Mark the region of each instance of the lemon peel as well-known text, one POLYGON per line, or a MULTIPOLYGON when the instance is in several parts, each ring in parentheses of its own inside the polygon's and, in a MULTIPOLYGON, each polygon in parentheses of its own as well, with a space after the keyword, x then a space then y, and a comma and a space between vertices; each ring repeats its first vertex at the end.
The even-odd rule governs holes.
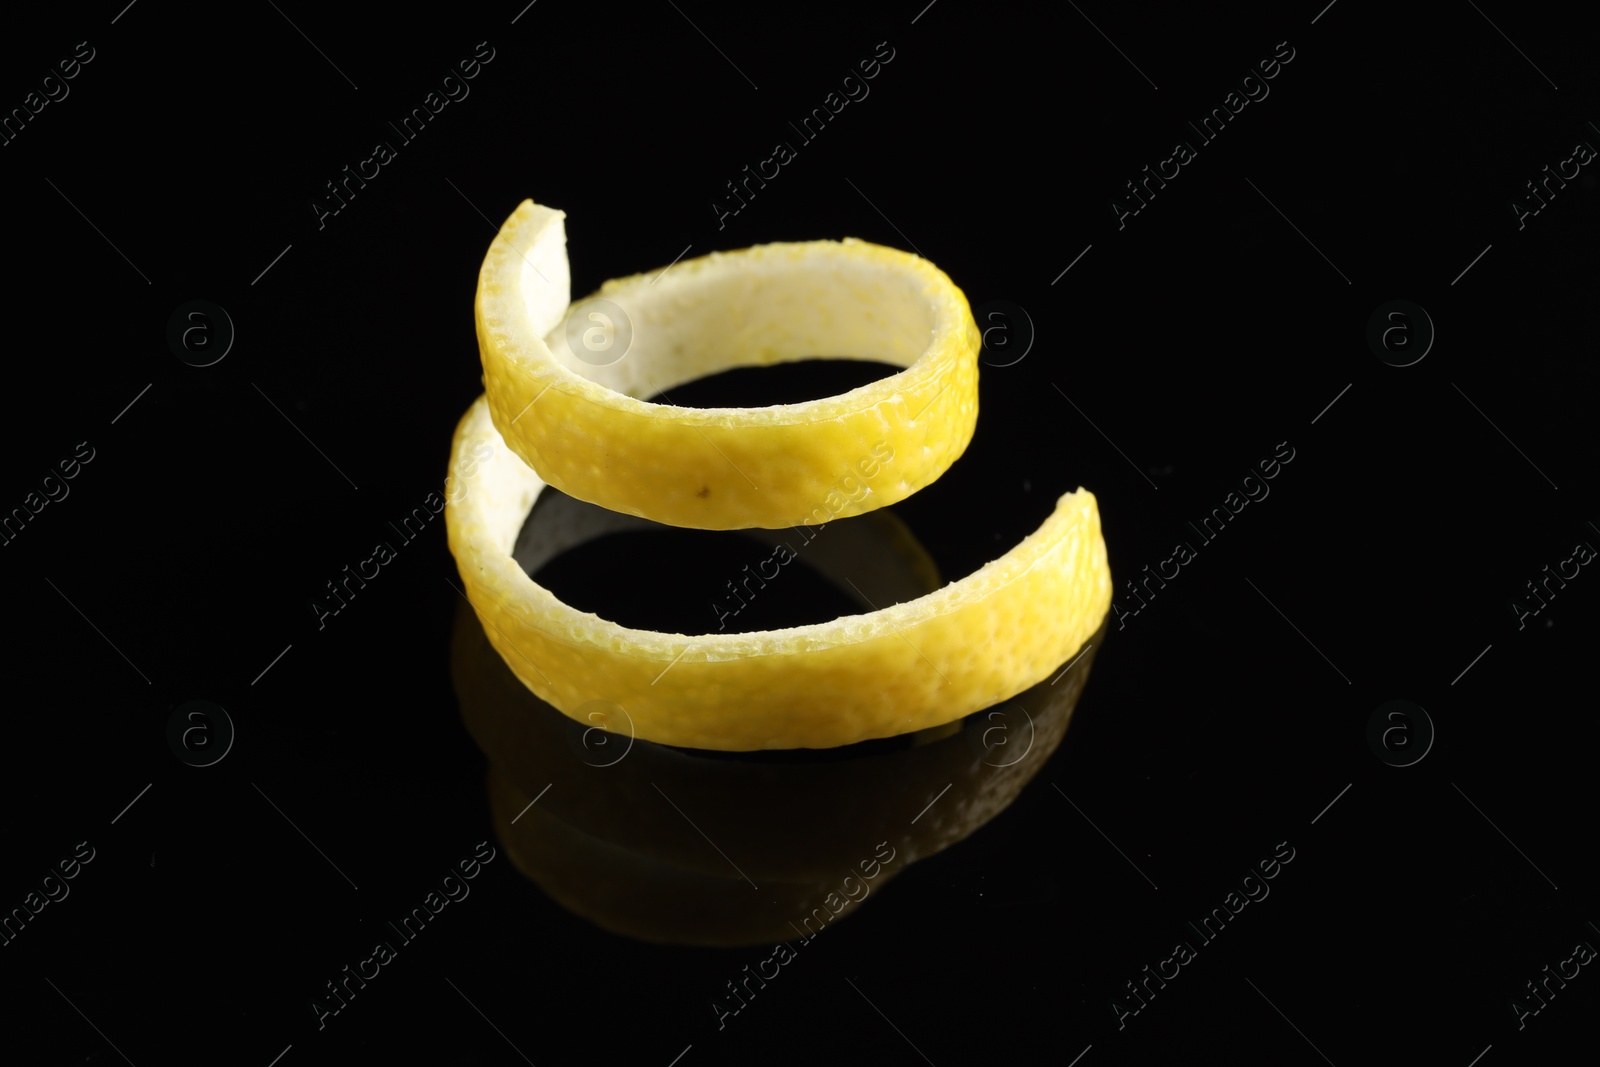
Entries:
POLYGON ((509 448, 493 422, 489 397, 481 396, 462 417, 453 439, 446 521, 449 543, 471 603, 483 621, 487 638, 526 687, 572 719, 593 700, 612 701, 626 710, 636 737, 668 745, 724 751, 830 747, 936 727, 998 703, 1037 683, 1080 648, 1102 623, 1111 604, 1112 588, 1096 498, 1087 489, 1062 495, 1045 523, 1015 547, 969 576, 912 600, 826 623, 751 633, 669 634, 623 627, 567 605, 533 581, 511 555, 522 526, 546 482, 509 448))
POLYGON ((524 200, 494 238, 480 270, 475 316, 489 412, 508 445, 550 485, 584 501, 670 525, 705 529, 782 528, 859 514, 900 501, 937 479, 967 449, 976 425, 978 329, 965 296, 941 270, 916 255, 854 239, 769 244, 677 262, 663 271, 608 281, 592 296, 571 305, 563 213, 524 200), (834 397, 786 405, 690 409, 642 400, 720 370, 821 357, 878 360, 906 369, 834 397), (590 330, 607 350, 605 366, 585 350, 590 330))

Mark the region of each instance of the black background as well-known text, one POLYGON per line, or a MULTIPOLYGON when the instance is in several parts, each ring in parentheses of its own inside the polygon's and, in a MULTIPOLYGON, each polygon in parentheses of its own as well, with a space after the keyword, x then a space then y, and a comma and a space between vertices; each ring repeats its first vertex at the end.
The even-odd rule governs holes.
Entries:
MULTIPOLYGON (((85 39, 95 57, 0 153, 8 257, 3 498, 8 513, 85 440, 95 457, 0 553, 7 626, 0 906, 9 912, 81 840, 96 857, 0 954, 6 1062, 306 1064, 437 1053, 444 1062, 810 1063, 1165 1062, 1213 1053, 1248 1063, 1537 1063, 1592 1035, 1600 979, 1588 967, 1519 1030, 1513 998, 1600 929, 1592 865, 1595 587, 1587 567, 1521 629, 1510 601, 1583 539, 1600 545, 1592 441, 1595 163, 1520 226, 1510 202, 1582 140, 1600 146, 1592 48, 1569 10, 1447 3, 1414 17, 1376 3, 1011 7, 965 3, 714 8, 678 4, 376 7, 330 15, 297 5, 113 3, 5 20, 0 107, 13 108, 85 39), (445 869, 493 837, 481 754, 463 727, 449 663, 460 598, 440 519, 321 631, 309 601, 443 480, 452 428, 482 387, 470 311, 478 267, 498 222, 526 197, 566 211, 574 295, 678 257, 772 241, 853 236, 919 252, 953 277, 989 331, 975 442, 943 479, 897 508, 949 579, 1003 553, 1078 485, 1096 492, 1117 587, 1157 563, 1280 442, 1295 451, 1270 488, 1136 615, 1112 621, 1064 743, 1009 809, 965 841, 907 868, 719 1029, 710 1001, 766 949, 676 948, 623 939, 566 912, 501 857, 390 967, 320 1031, 308 1003, 445 869), (1121 1030, 1112 1001, 1280 841, 1296 850, 1271 889, 1121 1030), (320 228, 311 203, 484 40, 495 57, 396 159, 320 228), (711 204, 884 41, 895 51, 869 86, 722 228, 711 204), (221 763, 186 767, 167 744, 168 715, 192 698, 223 705, 238 733, 221 763), (1437 736, 1421 763, 1387 767, 1366 742, 1373 709, 1397 698, 1425 707, 1437 736), (237 336, 221 363, 187 366, 166 343, 168 318, 191 299, 225 307, 237 336), (1366 341, 1372 311, 1397 298, 1424 307, 1438 335, 1420 363, 1392 367, 1366 341), (1282 41, 1294 57, 1210 145, 1187 128, 1282 41), (1198 156, 1121 227, 1110 202, 1184 138, 1198 156)), ((718 586, 733 533, 675 565, 665 536, 566 563, 601 603, 672 616, 697 572, 718 586)), ((757 403, 831 392, 849 372, 802 369, 709 382, 699 400, 757 403)))

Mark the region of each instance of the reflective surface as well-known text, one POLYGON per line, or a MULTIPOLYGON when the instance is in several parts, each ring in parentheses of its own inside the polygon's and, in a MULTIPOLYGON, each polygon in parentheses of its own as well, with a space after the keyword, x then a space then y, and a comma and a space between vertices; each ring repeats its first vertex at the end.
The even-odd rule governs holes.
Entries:
MULTIPOLYGON (((660 745, 634 737, 625 707, 597 700, 569 718, 527 690, 492 647, 477 616, 464 603, 457 614, 450 659, 463 719, 491 764, 489 790, 496 829, 514 863, 562 905, 611 931, 660 942, 727 945, 779 942, 843 917, 908 865, 957 844, 1003 811, 1060 745, 1105 628, 1045 680, 1011 700, 935 729, 832 749, 719 754, 660 745)), ((706 594, 744 548, 795 543, 801 548, 752 598, 778 626, 818 619, 860 611, 917 597, 941 584, 934 561, 892 507, 808 531, 682 531, 598 508, 551 491, 525 520, 515 557, 534 578, 610 619, 623 612, 644 624, 664 625, 681 615, 681 589, 706 594)))
POLYGON ((515 864, 563 905, 607 929, 654 941, 725 945, 785 941, 820 906, 819 919, 842 916, 859 900, 839 880, 862 877, 861 863, 888 850, 876 888, 911 863, 956 845, 1005 809, 1061 743, 1104 631, 1049 680, 1012 699, 940 730, 821 752, 716 755, 662 746, 576 723, 527 691, 491 648, 471 610, 458 612, 451 662, 465 722, 491 762, 490 795, 496 830, 515 864))
MULTIPOLYGON (((405 18, 357 7, 117 3, 11 6, 1 47, 12 70, 0 178, 11 205, 0 588, 7 609, 0 787, 0 1062, 26 1064, 638 1064, 647 1067, 1274 1064, 1544 1065, 1591 1058, 1600 981, 1573 948, 1600 944, 1592 846, 1600 717, 1591 712, 1600 582, 1578 545, 1600 545, 1588 360, 1600 200, 1577 143, 1600 147, 1584 9, 1407 5, 870 5, 839 3, 722 18, 712 5, 445 5, 405 18), (470 305, 493 224, 527 195, 568 209, 575 290, 722 248, 849 235, 922 253, 964 289, 985 335, 978 430, 966 456, 896 511, 949 582, 1018 544, 1077 485, 1098 496, 1119 608, 1061 744, 1008 805, 960 842, 868 878, 860 866, 957 811, 954 772, 871 806, 867 784, 782 816, 799 842, 763 841, 759 813, 700 801, 714 756, 673 754, 608 809, 583 780, 617 753, 562 736, 492 804, 473 717, 495 721, 452 677, 459 578, 429 494, 443 492, 451 430, 482 387, 470 305), (574 880, 544 889, 512 862, 518 832, 548 809, 585 828, 581 864, 548 840, 521 859, 574 880), (724 880, 762 906, 730 931, 694 890, 649 913, 662 856, 684 885, 724 880), (729 949, 624 937, 556 902, 555 891, 640 927, 753 940, 729 949), (783 930, 834 876, 842 914, 774 964, 783 930), (753 890, 671 806, 676 802, 761 889, 753 890), (380 939, 399 953, 367 979, 380 939), (319 1020, 333 982, 346 1006, 319 1020)), ((770 557, 770 545, 706 547, 706 569, 664 565, 702 551, 636 537, 583 542, 541 571, 574 604, 673 632, 716 629, 727 582, 770 557)), ((684 403, 780 403, 868 381, 797 376, 769 393, 764 372, 684 403)), ((823 617, 859 606, 802 557, 781 575, 823 617)), ((726 623, 765 629, 793 621, 770 586, 726 623)), ((785 756, 744 776, 829 768, 785 756)), ((637 747, 598 777, 652 757, 637 747)))

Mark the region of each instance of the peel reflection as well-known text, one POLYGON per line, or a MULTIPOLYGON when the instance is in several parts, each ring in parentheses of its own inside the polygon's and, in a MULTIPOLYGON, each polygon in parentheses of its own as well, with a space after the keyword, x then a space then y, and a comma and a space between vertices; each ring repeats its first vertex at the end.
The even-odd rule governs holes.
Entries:
MULTIPOLYGON (((460 606, 452 639, 452 675, 465 725, 489 760, 488 793, 496 833, 513 864, 563 907, 613 933, 659 943, 730 947, 769 944, 813 935, 863 906, 909 865, 959 843, 1006 809, 1058 748, 1105 633, 1105 625, 1051 678, 1001 704, 937 729, 833 749, 731 753, 678 749, 631 737, 625 709, 613 704, 585 709, 584 722, 575 721, 533 695, 504 664, 469 605, 460 606)), ((876 584, 899 585, 912 597, 939 583, 931 561, 898 519, 878 511, 857 524, 857 535, 877 542, 876 584)), ((570 547, 574 523, 564 520, 550 523, 570 547)), ((841 576, 831 563, 817 565, 831 580, 841 576)))

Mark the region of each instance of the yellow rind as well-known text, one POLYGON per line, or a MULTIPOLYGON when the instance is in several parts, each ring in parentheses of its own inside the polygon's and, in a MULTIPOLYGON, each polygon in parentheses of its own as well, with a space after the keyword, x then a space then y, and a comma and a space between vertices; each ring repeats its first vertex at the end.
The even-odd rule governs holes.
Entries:
POLYGON ((677 526, 707 529, 782 528, 855 515, 898 502, 937 479, 966 449, 976 428, 978 331, 965 296, 941 270, 916 255, 853 239, 764 245, 682 261, 667 270, 608 281, 591 299, 608 299, 628 311, 637 345, 689 316, 726 305, 728 312, 697 340, 667 345, 661 370, 638 361, 622 371, 568 368, 551 348, 561 348, 568 293, 562 214, 525 200, 506 221, 483 260, 474 312, 490 413, 510 447, 556 489, 599 506, 677 526), (727 367, 762 365, 815 357, 870 359, 898 364, 906 369, 835 397, 763 408, 685 408, 645 401, 590 380, 630 380, 641 397, 727 367), (531 297, 523 285, 525 264, 546 264, 531 297), (928 322, 925 335, 904 326, 912 307, 928 322), (718 345, 718 365, 707 367, 694 348, 718 345))
POLYGON ((1043 525, 1010 551, 969 576, 914 600, 832 622, 757 633, 676 635, 626 628, 569 607, 531 579, 510 555, 518 533, 545 483, 508 448, 491 420, 488 397, 480 397, 464 415, 454 436, 446 518, 449 545, 487 637, 525 686, 568 716, 597 726, 577 713, 589 701, 613 701, 626 711, 627 723, 599 723, 606 729, 669 745, 726 751, 831 747, 938 726, 1014 696, 1054 671, 1098 629, 1110 606, 1112 589, 1096 499, 1087 489, 1063 495, 1043 525))

